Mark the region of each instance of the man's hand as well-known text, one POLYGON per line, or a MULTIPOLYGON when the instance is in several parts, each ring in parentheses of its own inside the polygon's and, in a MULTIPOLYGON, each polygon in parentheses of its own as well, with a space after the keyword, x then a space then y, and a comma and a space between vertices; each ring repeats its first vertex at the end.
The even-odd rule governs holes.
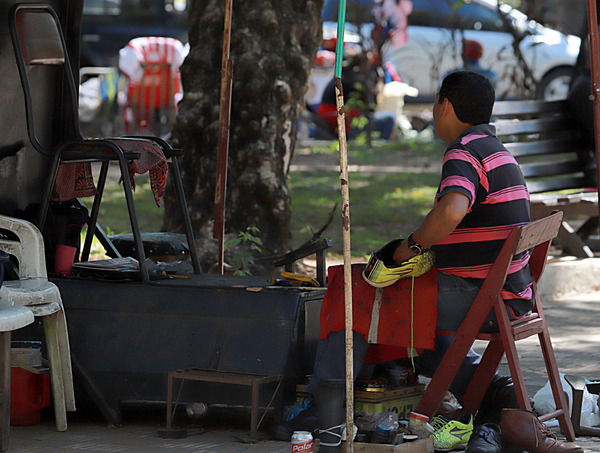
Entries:
MULTIPOLYGON (((467 213, 470 206, 470 199, 465 195, 458 192, 452 192, 445 195, 439 200, 437 205, 430 211, 419 228, 413 232, 413 239, 426 249, 437 243, 453 232, 458 225, 467 213)), ((407 241, 403 241, 397 248, 393 256, 394 261, 399 265, 416 255, 408 248, 407 241)))

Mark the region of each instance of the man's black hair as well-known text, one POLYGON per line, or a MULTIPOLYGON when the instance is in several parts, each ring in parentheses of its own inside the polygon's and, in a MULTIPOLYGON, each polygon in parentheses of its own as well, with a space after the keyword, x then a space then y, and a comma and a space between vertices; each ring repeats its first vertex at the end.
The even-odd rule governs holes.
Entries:
POLYGON ((444 99, 448 99, 454 109, 457 118, 461 121, 472 125, 485 124, 490 122, 492 110, 495 99, 495 91, 493 85, 485 76, 469 71, 459 71, 450 74, 444 78, 439 93, 438 103, 442 103, 444 99))

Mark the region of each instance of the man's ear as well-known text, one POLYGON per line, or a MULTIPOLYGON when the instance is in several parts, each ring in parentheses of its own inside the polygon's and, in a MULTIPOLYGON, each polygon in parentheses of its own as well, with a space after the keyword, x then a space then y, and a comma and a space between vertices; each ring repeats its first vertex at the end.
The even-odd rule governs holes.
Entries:
POLYGON ((442 109, 441 113, 443 117, 450 114, 454 114, 454 110, 453 106, 449 100, 448 98, 445 98, 442 103, 442 109))

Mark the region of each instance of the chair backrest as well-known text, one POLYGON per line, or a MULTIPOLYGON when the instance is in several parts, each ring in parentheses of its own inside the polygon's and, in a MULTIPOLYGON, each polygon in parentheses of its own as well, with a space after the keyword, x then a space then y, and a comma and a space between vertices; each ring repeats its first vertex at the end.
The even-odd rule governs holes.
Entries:
POLYGON ((0 231, 4 230, 13 234, 17 239, 0 237, 0 248, 17 259, 21 278, 36 277, 47 278, 45 259, 44 242, 41 234, 37 227, 30 222, 6 216, 0 215, 0 231))
MULTIPOLYGON (((71 109, 70 115, 65 115, 77 121, 77 95, 75 81, 58 16, 50 5, 41 3, 14 4, 9 13, 9 27, 25 100, 28 133, 31 143, 37 151, 47 155, 53 155, 53 144, 44 144, 39 138, 41 134, 36 128, 36 97, 34 86, 44 90, 53 89, 57 92, 61 92, 66 89, 70 101, 66 107, 71 109), (44 68, 49 71, 58 70, 62 71, 62 78, 48 77, 47 73, 35 73, 35 70, 44 68), (62 86, 47 87, 48 80, 63 80, 62 86)), ((78 129, 75 124, 69 124, 70 132, 79 136, 78 129)))
POLYGON ((494 297, 501 298, 501 291, 505 283, 514 256, 529 250, 529 265, 533 283, 533 287, 536 303, 539 303, 539 295, 537 291, 537 285, 545 267, 547 255, 553 238, 557 236, 563 217, 563 213, 559 211, 553 213, 549 216, 520 227, 515 227, 507 239, 483 284, 473 305, 486 304, 488 308, 484 310, 486 315, 492 307, 494 297))

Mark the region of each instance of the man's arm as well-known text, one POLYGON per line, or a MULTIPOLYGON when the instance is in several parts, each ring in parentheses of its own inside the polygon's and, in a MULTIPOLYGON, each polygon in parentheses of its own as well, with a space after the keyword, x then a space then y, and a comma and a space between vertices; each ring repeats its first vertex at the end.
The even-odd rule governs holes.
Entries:
MULTIPOLYGON (((437 243, 453 232, 458 225, 467 213, 470 205, 470 199, 465 195, 458 192, 450 192, 442 197, 434 208, 427 215, 420 227, 413 232, 413 239, 424 248, 428 248, 437 243)), ((407 241, 403 241, 396 250, 393 257, 395 262, 399 264, 416 255, 408 248, 407 241)))

